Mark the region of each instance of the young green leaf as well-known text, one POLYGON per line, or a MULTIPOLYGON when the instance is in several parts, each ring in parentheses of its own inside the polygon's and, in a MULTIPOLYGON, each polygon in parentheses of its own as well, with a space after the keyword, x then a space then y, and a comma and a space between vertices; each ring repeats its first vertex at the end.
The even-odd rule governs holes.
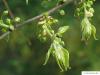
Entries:
POLYGON ((61 16, 65 15, 65 11, 64 10, 61 10, 59 11, 60 15, 63 15, 61 16))
POLYGON ((3 15, 8 15, 9 12, 6 10, 3 12, 3 15))
POLYGON ((82 20, 81 24, 82 28, 82 40, 88 40, 91 36, 92 34, 94 38, 96 40, 97 40, 95 35, 96 33, 96 28, 92 25, 91 24, 88 18, 86 17, 82 20))
POLYGON ((82 29, 82 40, 88 40, 90 38, 91 34, 91 24, 88 19, 88 18, 85 17, 82 21, 81 23, 82 29))
POLYGON ((45 61, 43 65, 46 65, 49 59, 51 53, 52 53, 53 50, 52 43, 46 55, 46 57, 45 61))
POLYGON ((69 69, 69 55, 68 51, 64 48, 63 49, 62 44, 61 46, 57 40, 54 40, 53 45, 54 48, 53 55, 55 58, 57 62, 57 63, 59 66, 61 70, 62 71, 67 70, 68 67, 69 69))
POLYGON ((96 28, 92 25, 91 24, 92 29, 92 33, 95 40, 99 40, 96 38, 96 28))
POLYGON ((62 26, 64 27, 60 27, 58 30, 57 35, 61 37, 63 34, 64 33, 69 29, 69 26, 62 26))

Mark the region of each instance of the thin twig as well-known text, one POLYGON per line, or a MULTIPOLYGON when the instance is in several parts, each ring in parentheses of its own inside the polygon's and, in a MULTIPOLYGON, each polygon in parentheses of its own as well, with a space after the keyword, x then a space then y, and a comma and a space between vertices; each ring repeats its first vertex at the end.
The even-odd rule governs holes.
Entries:
POLYGON ((7 32, 0 36, 0 39, 2 39, 8 35, 9 35, 10 31, 7 32))
MULTIPOLYGON (((31 22, 40 18, 45 14, 43 13, 39 15, 25 21, 19 24, 15 25, 16 26, 15 29, 20 28, 22 26, 26 25, 26 24, 31 22)), ((53 13, 64 6, 69 4, 70 3, 74 1, 72 0, 67 0, 66 2, 60 5, 56 6, 48 11, 47 11, 49 15, 53 13)), ((0 39, 4 39, 3 38, 11 33, 9 30, 8 32, 7 32, 0 36, 0 39)))

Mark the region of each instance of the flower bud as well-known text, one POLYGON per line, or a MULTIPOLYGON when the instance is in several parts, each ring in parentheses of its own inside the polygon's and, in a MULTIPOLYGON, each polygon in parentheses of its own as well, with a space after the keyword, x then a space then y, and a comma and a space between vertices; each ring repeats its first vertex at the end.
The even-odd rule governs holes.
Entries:
POLYGON ((6 22, 9 24, 11 24, 11 20, 8 18, 7 17, 6 22))
POLYGON ((8 11, 6 9, 3 13, 4 15, 8 15, 8 11))
POLYGON ((16 17, 15 20, 16 22, 20 22, 21 19, 18 17, 16 17))
POLYGON ((85 15, 88 17, 93 17, 93 13, 89 11, 88 12, 87 10, 85 15))
POLYGON ((9 28, 12 32, 14 30, 14 26, 11 25, 9 28))

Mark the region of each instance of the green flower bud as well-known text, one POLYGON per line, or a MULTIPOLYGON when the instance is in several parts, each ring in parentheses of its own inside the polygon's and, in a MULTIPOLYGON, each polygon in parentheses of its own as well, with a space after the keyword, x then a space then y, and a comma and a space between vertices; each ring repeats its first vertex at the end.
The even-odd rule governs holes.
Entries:
POLYGON ((47 22, 45 21, 47 20, 42 20, 44 21, 39 21, 38 24, 41 25, 47 22))
POLYGON ((61 10, 59 11, 60 15, 63 15, 61 16, 65 15, 65 11, 64 10, 61 10))
POLYGON ((8 11, 6 9, 3 13, 4 15, 8 15, 8 11))
POLYGON ((8 24, 11 24, 11 19, 7 18, 6 21, 8 24))
POLYGON ((15 20, 15 22, 20 22, 21 19, 18 17, 16 17, 15 20))
POLYGON ((55 18, 54 23, 58 23, 58 20, 56 19, 55 18))
POLYGON ((92 7, 91 9, 90 7, 89 12, 94 13, 94 9, 92 7))
POLYGON ((9 28, 12 32, 14 30, 14 26, 11 25, 9 28))
POLYGON ((93 12, 89 11, 86 11, 85 13, 86 17, 93 17, 93 12))

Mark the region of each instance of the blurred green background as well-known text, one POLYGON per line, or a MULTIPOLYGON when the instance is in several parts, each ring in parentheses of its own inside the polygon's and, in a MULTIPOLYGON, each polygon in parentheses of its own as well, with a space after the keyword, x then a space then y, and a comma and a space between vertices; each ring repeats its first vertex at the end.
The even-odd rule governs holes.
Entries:
MULTIPOLYGON (((65 72, 60 72, 60 70, 54 59, 54 58, 51 57, 49 60, 48 64, 45 66, 43 66, 44 60, 45 60, 45 56, 50 44, 48 40, 48 42, 42 42, 36 38, 35 34, 36 28, 35 30, 36 25, 36 21, 34 22, 32 22, 25 26, 20 28, 17 30, 11 33, 9 37, 9 40, 7 40, 8 37, 2 40, 0 40, 0 75, 81 75, 81 71, 100 71, 100 27, 100 0, 96 0, 95 4, 94 5, 95 13, 93 19, 93 23, 95 26, 97 30, 97 35, 96 35, 99 40, 94 40, 92 37, 88 42, 87 40, 87 44, 84 44, 81 40, 81 35, 80 22, 74 15, 75 6, 72 4, 70 4, 66 6, 63 8, 65 11, 66 12, 65 16, 61 16, 58 12, 56 12, 53 14, 54 18, 58 18, 60 22, 60 25, 69 25, 70 27, 69 31, 64 34, 63 40, 65 41, 66 47, 67 48, 68 48, 70 55, 70 63, 71 69, 65 72)), ((10 8, 14 15, 15 16, 17 16, 21 18, 21 21, 23 21, 33 17, 43 12, 48 10, 56 5, 56 0, 49 2, 43 2, 43 0, 29 0, 29 4, 27 5, 26 6, 25 0, 7 0, 8 3, 10 8)), ((6 8, 2 0, 0 0, 0 15, 6 8)))

